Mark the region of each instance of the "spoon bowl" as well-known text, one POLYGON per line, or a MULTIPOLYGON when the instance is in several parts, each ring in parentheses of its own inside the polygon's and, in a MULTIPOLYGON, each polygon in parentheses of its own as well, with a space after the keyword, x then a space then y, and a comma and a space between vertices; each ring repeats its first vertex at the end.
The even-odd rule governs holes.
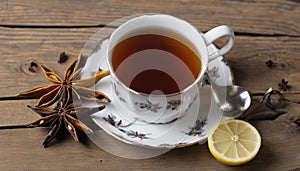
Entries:
POLYGON ((250 107, 251 103, 251 96, 249 92, 249 91, 242 87, 236 85, 224 86, 217 85, 215 82, 209 80, 209 76, 207 75, 209 82, 210 82, 213 96, 216 103, 220 108, 223 112, 224 117, 225 116, 234 117, 234 118, 239 116, 250 107))
POLYGON ((251 101, 251 97, 249 92, 245 89, 239 86, 234 85, 232 86, 225 86, 226 92, 226 99, 224 103, 222 104, 220 104, 220 108, 223 112, 223 115, 226 116, 233 117, 237 117, 239 116, 250 107, 251 101))

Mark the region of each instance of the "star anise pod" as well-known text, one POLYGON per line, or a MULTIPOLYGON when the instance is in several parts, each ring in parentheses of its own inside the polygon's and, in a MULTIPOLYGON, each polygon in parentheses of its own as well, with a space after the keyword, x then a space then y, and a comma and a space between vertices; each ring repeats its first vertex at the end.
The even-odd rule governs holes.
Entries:
POLYGON ((49 143, 53 141, 60 129, 66 129, 72 136, 77 143, 79 140, 77 132, 77 129, 85 131, 87 133, 93 133, 92 129, 91 129, 84 123, 77 119, 77 115, 90 115, 101 110, 105 108, 105 106, 90 108, 85 107, 77 106, 72 102, 65 98, 67 96, 63 96, 57 103, 55 108, 41 107, 35 107, 27 106, 37 113, 43 117, 27 125, 30 127, 49 127, 49 131, 43 143, 44 147, 47 147, 49 143))
POLYGON ((76 95, 73 98, 85 100, 95 100, 103 102, 110 102, 110 99, 103 93, 99 91, 88 88, 96 83, 101 79, 106 76, 110 74, 109 70, 96 72, 92 77, 86 79, 78 80, 77 77, 82 69, 78 67, 81 62, 82 64, 82 58, 81 53, 76 61, 75 60, 70 64, 65 73, 63 79, 59 76, 51 69, 47 67, 42 65, 40 66, 44 74, 47 78, 52 84, 50 85, 40 86, 20 93, 19 96, 24 96, 28 97, 39 98, 37 105, 39 107, 47 107, 53 104, 58 101, 61 94, 64 91, 70 92, 69 95, 76 95))

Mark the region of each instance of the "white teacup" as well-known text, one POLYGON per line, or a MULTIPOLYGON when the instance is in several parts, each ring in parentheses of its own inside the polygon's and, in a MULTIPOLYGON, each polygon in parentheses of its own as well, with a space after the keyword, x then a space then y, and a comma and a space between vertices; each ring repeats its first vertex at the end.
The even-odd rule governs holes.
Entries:
MULTIPOLYGON (((204 74, 207 69, 208 63, 219 56, 223 55, 231 49, 234 43, 234 33, 229 27, 224 25, 216 27, 204 34, 195 29, 190 23, 172 16, 160 14, 155 14, 153 15, 144 15, 129 20, 117 28, 110 36, 108 46, 107 62, 111 73, 111 78, 115 94, 124 106, 124 107, 129 108, 131 112, 129 115, 137 119, 150 123, 166 123, 174 120, 182 116, 189 108, 193 103, 197 97, 202 97, 199 93, 199 89, 201 86, 204 74), (197 55, 201 62, 201 68, 198 75, 192 83, 184 89, 175 93, 167 94, 145 94, 132 89, 121 81, 116 74, 117 69, 113 67, 112 53, 115 47, 122 41, 131 37, 145 34, 150 34, 161 35, 175 39, 186 45, 197 55), (216 40, 227 35, 230 39, 222 48, 209 56, 207 47, 216 40)), ((162 68, 162 66, 157 66, 158 68, 162 68)))

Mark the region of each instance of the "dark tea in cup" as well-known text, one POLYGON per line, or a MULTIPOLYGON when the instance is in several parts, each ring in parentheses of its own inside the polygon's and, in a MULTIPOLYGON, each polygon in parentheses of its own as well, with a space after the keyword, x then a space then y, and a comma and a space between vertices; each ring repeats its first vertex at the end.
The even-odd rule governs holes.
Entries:
POLYGON ((128 87, 137 92, 147 94, 154 94, 156 93, 161 94, 161 92, 166 95, 180 92, 193 83, 194 83, 201 70, 201 64, 200 57, 198 57, 196 53, 183 43, 176 39, 161 35, 155 34, 142 34, 124 39, 115 46, 112 51, 112 65, 119 80, 128 87))

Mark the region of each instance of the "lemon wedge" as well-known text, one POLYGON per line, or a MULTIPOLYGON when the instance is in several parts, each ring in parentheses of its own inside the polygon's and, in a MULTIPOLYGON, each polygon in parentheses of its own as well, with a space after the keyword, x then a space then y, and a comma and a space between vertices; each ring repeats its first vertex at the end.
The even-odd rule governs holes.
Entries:
POLYGON ((253 159, 257 154, 260 148, 261 144, 261 137, 259 133, 256 128, 247 122, 241 120, 233 119, 227 119, 229 120, 224 120, 219 123, 212 131, 208 137, 208 146, 211 153, 217 160, 224 164, 231 165, 238 165, 243 164, 253 159))

